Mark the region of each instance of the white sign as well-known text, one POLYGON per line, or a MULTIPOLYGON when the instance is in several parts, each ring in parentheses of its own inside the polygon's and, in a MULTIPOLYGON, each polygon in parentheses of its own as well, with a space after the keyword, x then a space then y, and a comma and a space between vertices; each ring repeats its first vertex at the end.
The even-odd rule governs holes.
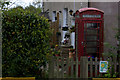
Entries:
POLYGON ((108 61, 100 61, 99 70, 100 73, 106 73, 108 69, 108 61))

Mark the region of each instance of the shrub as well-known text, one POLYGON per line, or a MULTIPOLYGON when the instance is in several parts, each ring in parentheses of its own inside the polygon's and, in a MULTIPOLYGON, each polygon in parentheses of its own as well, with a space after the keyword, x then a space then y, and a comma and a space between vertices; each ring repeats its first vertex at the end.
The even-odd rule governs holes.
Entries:
POLYGON ((25 77, 25 76, 29 77, 33 76, 39 78, 37 77, 42 77, 42 75, 41 71, 42 71, 40 67, 46 65, 47 58, 46 54, 47 55, 49 51, 49 38, 51 33, 50 32, 49 24, 47 19, 34 13, 31 13, 30 10, 25 10, 22 8, 14 8, 12 9, 3 11, 2 32, 3 36, 2 37, 3 42, 2 43, 2 59, 3 63, 2 70, 3 68, 2 74, 3 72, 3 77, 25 77))

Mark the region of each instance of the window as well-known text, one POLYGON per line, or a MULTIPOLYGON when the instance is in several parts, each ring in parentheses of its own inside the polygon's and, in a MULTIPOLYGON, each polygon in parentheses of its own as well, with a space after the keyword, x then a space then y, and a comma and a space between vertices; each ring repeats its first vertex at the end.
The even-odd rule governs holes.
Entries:
POLYGON ((76 20, 72 19, 71 24, 73 27, 75 25, 75 21, 76 20))
POLYGON ((63 13, 63 27, 67 26, 65 25, 68 24, 68 9, 66 8, 64 8, 63 13))
POLYGON ((56 11, 53 11, 52 16, 52 22, 56 21, 55 20, 56 15, 56 11))

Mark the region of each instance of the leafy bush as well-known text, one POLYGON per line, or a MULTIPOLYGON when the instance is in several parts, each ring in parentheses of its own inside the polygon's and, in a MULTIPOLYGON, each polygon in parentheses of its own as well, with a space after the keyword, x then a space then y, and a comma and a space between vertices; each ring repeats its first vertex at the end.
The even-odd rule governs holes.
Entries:
POLYGON ((49 38, 51 33, 50 32, 49 24, 47 19, 34 13, 31 13, 30 10, 25 10, 22 8, 18 8, 20 7, 16 8, 15 8, 8 10, 3 11, 2 34, 3 34, 2 39, 3 40, 2 45, 2 55, 3 67, 2 65, 3 73, 3 77, 24 77, 26 76, 29 77, 33 76, 38 78, 39 77, 43 77, 41 71, 42 71, 40 67, 46 65, 47 58, 46 54, 47 55, 49 51, 49 38))
MULTIPOLYGON (((114 60, 114 58, 118 58, 116 59, 119 63, 120 54, 119 51, 120 53, 120 42, 117 46, 113 46, 109 43, 105 42, 104 45, 109 48, 108 52, 103 53, 103 56, 106 57, 110 58, 114 60), (117 53, 116 55, 114 51, 118 52, 117 53)), ((116 66, 109 64, 108 65, 108 70, 106 74, 105 73, 103 77, 113 78, 114 77, 118 77, 120 73, 120 70, 119 72, 117 71, 118 72, 114 71, 114 67, 116 66)), ((115 33, 115 37, 119 42, 120 40, 120 31, 119 33, 120 30, 118 29, 116 29, 117 31, 116 35, 115 33)), ((107 61, 109 62, 111 60, 108 59, 107 61)))

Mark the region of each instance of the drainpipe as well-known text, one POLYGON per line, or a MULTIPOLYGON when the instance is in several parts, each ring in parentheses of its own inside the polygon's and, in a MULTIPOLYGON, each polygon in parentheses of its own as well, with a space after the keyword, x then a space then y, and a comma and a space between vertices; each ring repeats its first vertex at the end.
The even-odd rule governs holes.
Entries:
POLYGON ((88 9, 90 7, 90 3, 89 0, 88 1, 88 9))
POLYGON ((75 13, 75 0, 74 1, 74 10, 73 10, 75 13))
MULTIPOLYGON (((77 49, 75 49, 75 53, 76 61, 76 78, 78 78, 78 56, 77 49)), ((74 12, 76 12, 75 7, 75 0, 74 1, 74 12)), ((76 41, 76 40, 75 39, 75 41, 76 41)))
POLYGON ((43 1, 42 5, 43 13, 44 11, 44 0, 41 1, 43 1))

